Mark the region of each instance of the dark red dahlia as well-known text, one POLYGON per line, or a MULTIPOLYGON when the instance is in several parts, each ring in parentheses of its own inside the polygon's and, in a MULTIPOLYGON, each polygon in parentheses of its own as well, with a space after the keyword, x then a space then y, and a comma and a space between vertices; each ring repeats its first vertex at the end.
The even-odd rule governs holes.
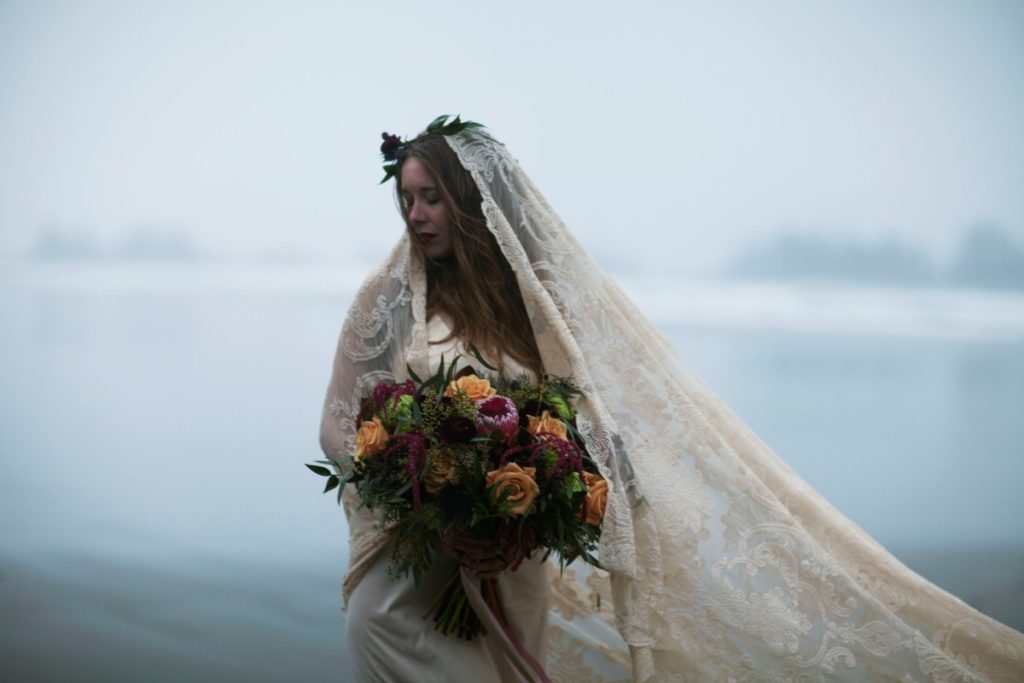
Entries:
POLYGON ((384 132, 382 134, 383 143, 381 145, 380 150, 386 161, 394 161, 398 159, 399 155, 399 151, 403 146, 399 137, 395 135, 384 132))
POLYGON ((472 419, 459 416, 452 416, 447 419, 439 426, 438 431, 441 438, 450 443, 462 442, 461 443, 469 442, 477 433, 476 425, 472 419))

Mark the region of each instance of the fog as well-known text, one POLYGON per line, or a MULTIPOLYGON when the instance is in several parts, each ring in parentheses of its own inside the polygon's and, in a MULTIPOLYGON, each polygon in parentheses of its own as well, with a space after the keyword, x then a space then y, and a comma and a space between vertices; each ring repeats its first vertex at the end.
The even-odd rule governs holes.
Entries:
POLYGON ((1012 1, 963 3, 900 2, 659 3, 446 3, 444 9, 419 3, 73 2, 8 1, 0 5, 0 254, 24 254, 45 229, 67 230, 110 243, 137 229, 182 230, 201 251, 225 257, 380 258, 400 230, 389 189, 378 186, 380 131, 413 136, 439 113, 458 113, 488 125, 509 147, 582 241, 603 258, 672 272, 717 270, 750 242, 786 230, 850 237, 906 239, 939 258, 948 254, 971 224, 996 223, 1024 243, 1024 39, 1024 7, 1012 1))
POLYGON ((1024 293, 1021 289, 1024 217, 1024 8, 1017 3, 676 3, 444 4, 252 3, 8 2, 0 3, 0 585, 0 652, 6 674, 25 680, 269 681, 348 680, 339 588, 348 552, 343 515, 303 463, 318 459, 317 424, 337 335, 354 290, 402 231, 389 186, 379 186, 381 130, 412 136, 445 111, 483 122, 504 140, 578 237, 706 380, 793 469, 909 566, 1005 624, 1024 629, 1024 508, 1018 487, 1024 472, 1024 293))

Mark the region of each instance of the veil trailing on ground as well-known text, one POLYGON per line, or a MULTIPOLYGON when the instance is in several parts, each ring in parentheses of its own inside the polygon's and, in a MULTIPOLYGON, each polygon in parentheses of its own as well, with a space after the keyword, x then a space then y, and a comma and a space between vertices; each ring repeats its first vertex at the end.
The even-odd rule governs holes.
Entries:
MULTIPOLYGON (((554 680, 606 680, 627 675, 639 681, 811 682, 837 680, 936 682, 1024 680, 1024 636, 981 614, 909 570, 793 473, 678 357, 676 351, 585 252, 506 149, 484 129, 467 129, 445 138, 480 188, 486 221, 516 275, 547 373, 573 378, 586 393, 578 408, 585 443, 611 486, 599 553, 604 572, 573 566, 552 583, 547 669, 554 680)), ((344 325, 323 415, 321 442, 329 457, 352 452, 359 397, 380 379, 404 379, 406 361, 421 376, 428 374, 424 267, 404 235, 383 265, 362 287, 344 325)), ((344 497, 351 530, 349 570, 344 587, 346 597, 387 540, 373 517, 346 492, 344 497)))

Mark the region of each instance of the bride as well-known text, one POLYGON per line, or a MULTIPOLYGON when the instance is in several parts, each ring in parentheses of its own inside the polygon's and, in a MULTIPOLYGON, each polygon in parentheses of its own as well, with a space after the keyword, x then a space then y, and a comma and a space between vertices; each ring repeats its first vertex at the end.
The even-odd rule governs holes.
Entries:
POLYGON ((742 682, 895 681, 899 682, 1024 681, 1024 636, 978 612, 909 570, 799 478, 680 360, 674 349, 584 251, 503 145, 478 125, 441 116, 411 142, 385 135, 386 180, 394 176, 405 232, 391 253, 360 289, 343 325, 322 418, 321 444, 328 457, 338 460, 353 452, 358 401, 376 382, 431 374, 442 355, 450 358, 472 341, 504 372, 571 377, 585 392, 578 406, 580 432, 610 487, 600 544, 601 571, 574 565, 562 572, 537 558, 510 572, 487 544, 451 537, 442 557, 420 585, 386 573, 388 535, 368 509, 359 508, 350 486, 342 493, 350 529, 350 562, 344 585, 350 655, 359 681, 716 681, 742 682), (494 630, 470 642, 440 636, 421 616, 459 562, 466 581, 496 576, 513 636, 494 630))

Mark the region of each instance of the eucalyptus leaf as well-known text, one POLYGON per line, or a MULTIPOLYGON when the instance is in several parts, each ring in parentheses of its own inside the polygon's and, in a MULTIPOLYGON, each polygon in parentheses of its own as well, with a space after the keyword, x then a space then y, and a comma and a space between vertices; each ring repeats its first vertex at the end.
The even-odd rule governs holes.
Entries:
POLYGON ((444 379, 435 374, 427 380, 421 384, 416 393, 416 398, 420 398, 425 394, 427 390, 437 385, 440 385, 443 380, 444 379))
POLYGON ((423 382, 414 370, 412 369, 411 365, 407 364, 407 372, 412 380, 418 384, 423 382))
POLYGON ((470 341, 470 349, 478 361, 485 367, 490 370, 497 372, 498 369, 484 360, 478 349, 474 343, 470 341))
MULTIPOLYGON (((454 358, 450 361, 447 373, 446 374, 445 385, 449 384, 453 379, 454 374, 456 366, 458 359, 462 357, 461 354, 456 354, 454 358)), ((443 361, 443 355, 442 357, 442 363, 443 361)))
POLYGON ((307 464, 305 465, 313 472, 321 476, 328 477, 333 476, 332 472, 326 468, 318 465, 307 464))

